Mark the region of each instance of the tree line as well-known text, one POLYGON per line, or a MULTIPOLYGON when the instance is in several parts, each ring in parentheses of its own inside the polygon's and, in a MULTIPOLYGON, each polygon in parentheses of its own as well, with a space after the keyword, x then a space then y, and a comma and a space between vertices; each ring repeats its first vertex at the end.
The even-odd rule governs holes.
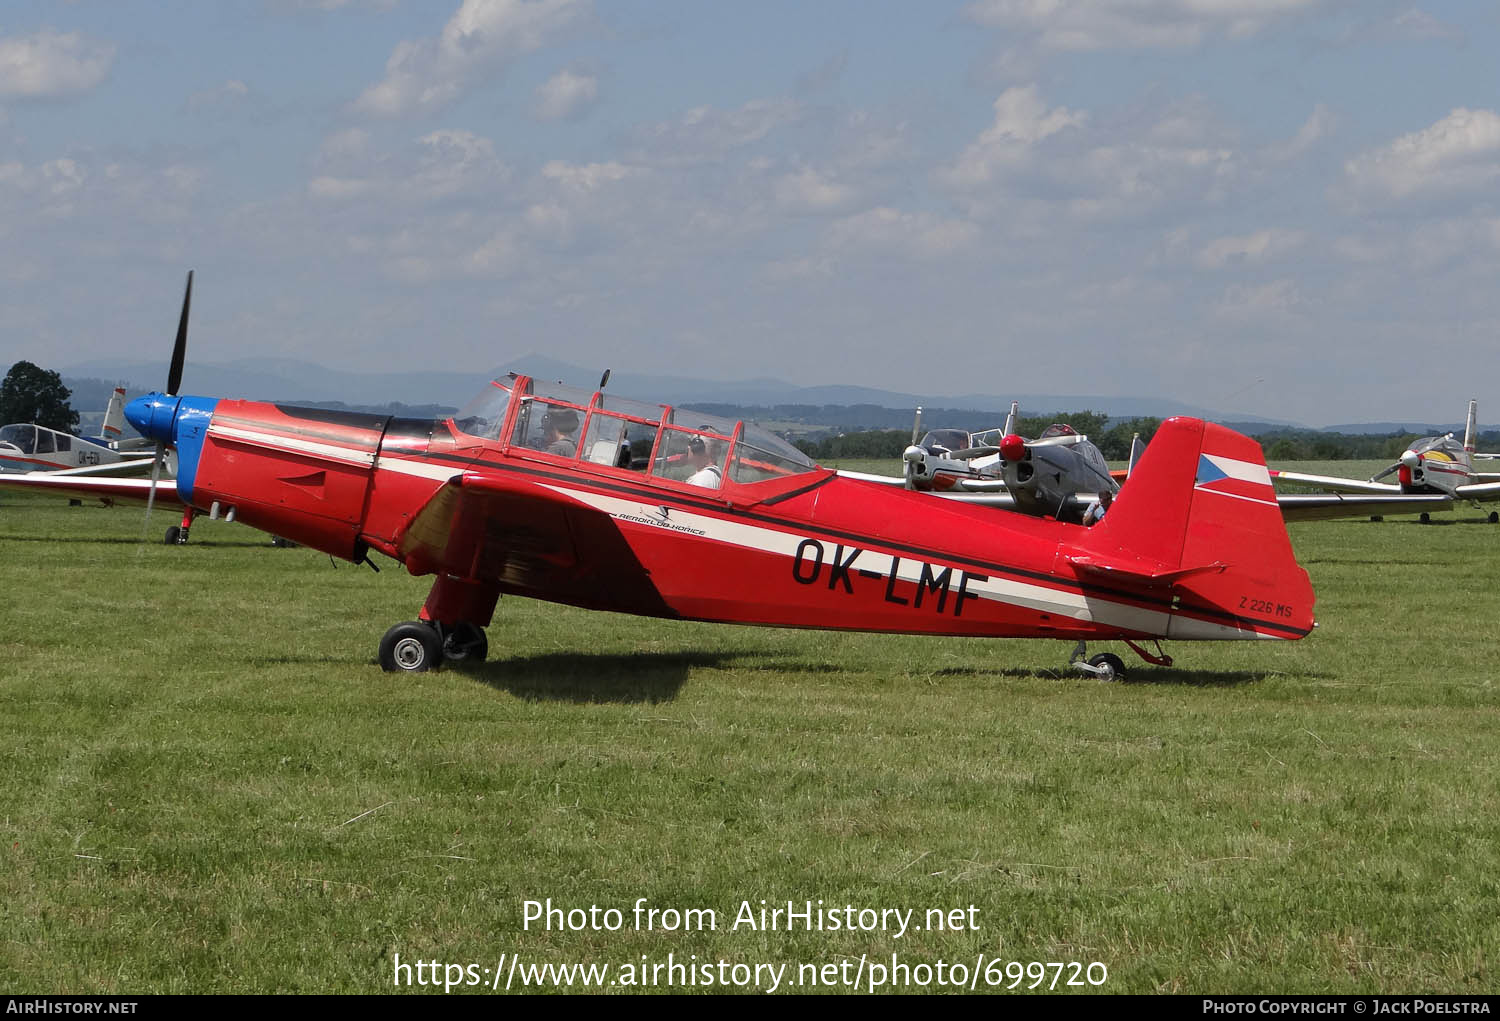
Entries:
MULTIPOLYGON (((1089 410, 1058 415, 1038 416, 1018 416, 1014 426, 1016 432, 1028 438, 1036 438, 1053 423, 1066 423, 1089 438, 1109 460, 1128 460, 1133 435, 1139 434, 1143 442, 1148 442, 1162 421, 1155 417, 1121 419, 1111 424, 1108 416, 1089 410)), ((804 439, 795 441, 797 446, 815 460, 899 458, 913 438, 909 429, 870 430, 846 433, 817 440, 804 439)), ((937 427, 944 427, 947 420, 923 417, 937 427)), ((995 414, 992 427, 1003 425, 1004 416, 995 414)))

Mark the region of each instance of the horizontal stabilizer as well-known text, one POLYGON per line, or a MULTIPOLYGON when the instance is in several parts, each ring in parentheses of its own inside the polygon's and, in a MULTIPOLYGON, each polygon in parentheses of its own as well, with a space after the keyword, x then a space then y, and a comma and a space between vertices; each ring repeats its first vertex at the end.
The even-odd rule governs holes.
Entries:
POLYGON ((1184 567, 1174 567, 1142 560, 1105 559, 1089 554, 1079 554, 1065 557, 1073 566, 1086 573, 1109 578, 1132 581, 1149 586, 1169 586, 1185 578, 1200 574, 1225 571, 1227 564, 1220 562, 1184 567))

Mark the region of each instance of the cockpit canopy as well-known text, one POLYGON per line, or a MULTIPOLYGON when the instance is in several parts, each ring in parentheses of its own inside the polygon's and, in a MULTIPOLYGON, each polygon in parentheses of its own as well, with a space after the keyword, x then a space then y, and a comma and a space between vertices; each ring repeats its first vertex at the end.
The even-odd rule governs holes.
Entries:
POLYGON ((940 455, 968 448, 970 444, 970 436, 967 431, 956 429, 939 429, 932 430, 925 434, 918 445, 931 453, 940 455))
POLYGON ((753 424, 666 405, 652 404, 513 374, 494 383, 453 418, 456 430, 487 441, 528 449, 556 457, 642 473, 705 488, 718 489, 726 478, 740 485, 794 476, 817 470, 818 466, 793 445, 753 424))
POLYGON ((30 455, 69 452, 72 448, 73 436, 33 424, 25 423, 7 425, 0 428, 0 443, 5 443, 15 447, 25 454, 30 455))

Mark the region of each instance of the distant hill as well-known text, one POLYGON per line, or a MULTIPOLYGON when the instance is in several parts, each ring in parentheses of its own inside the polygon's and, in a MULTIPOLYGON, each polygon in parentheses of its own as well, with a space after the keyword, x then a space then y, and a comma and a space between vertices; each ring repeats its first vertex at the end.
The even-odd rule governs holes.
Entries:
MULTIPOLYGON (((1252 435, 1282 429, 1307 429, 1299 424, 1195 405, 1169 398, 1036 393, 935 395, 834 384, 805 386, 769 378, 724 381, 636 372, 623 367, 613 372, 607 389, 620 395, 709 410, 711 406, 753 409, 752 418, 851 428, 895 428, 909 424, 916 405, 924 406, 924 422, 933 425, 999 424, 1014 398, 1025 415, 1042 416, 1064 412, 1092 411, 1115 419, 1188 415, 1219 421, 1252 435), (781 414, 787 408, 801 409, 798 415, 781 414)), ((409 409, 460 407, 483 389, 486 381, 512 370, 589 389, 597 386, 602 369, 585 368, 542 355, 527 354, 486 372, 365 372, 341 370, 295 359, 246 359, 216 364, 188 362, 182 388, 192 393, 384 412, 418 417, 426 413, 409 409)), ((82 363, 64 371, 64 383, 75 389, 74 407, 83 412, 102 410, 114 381, 125 382, 133 396, 160 387, 167 374, 166 362, 109 360, 82 363)), ((1380 422, 1332 426, 1320 431, 1350 434, 1377 434, 1462 432, 1463 425, 1380 422)))
MULTIPOLYGON (((183 384, 185 392, 287 402, 340 401, 349 405, 425 404, 460 405, 483 388, 484 382, 512 370, 588 388, 596 387, 601 371, 533 354, 517 358, 487 373, 423 372, 381 373, 347 371, 290 359, 245 359, 218 364, 188 362, 183 384)), ((1012 399, 1019 400, 1025 413, 1042 415, 1060 411, 1090 410, 1116 418, 1182 415, 1222 419, 1223 413, 1167 398, 1053 394, 998 394, 934 395, 842 385, 803 386, 768 378, 727 381, 633 372, 621 368, 613 373, 608 389, 622 395, 674 404, 728 404, 762 407, 789 405, 850 407, 864 405, 901 410, 909 416, 915 406, 953 408, 1003 416, 1012 399)), ((145 392, 160 386, 166 375, 166 363, 115 360, 86 362, 66 370, 67 377, 125 381, 133 391, 145 392)), ((1236 413, 1236 420, 1291 425, 1236 413)))

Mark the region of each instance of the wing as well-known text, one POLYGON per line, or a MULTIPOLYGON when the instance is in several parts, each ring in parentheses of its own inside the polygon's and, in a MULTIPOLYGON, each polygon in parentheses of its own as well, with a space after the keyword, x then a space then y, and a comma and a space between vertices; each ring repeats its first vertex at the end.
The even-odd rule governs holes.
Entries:
MULTIPOLYGON (((1015 505, 1014 499, 1007 490, 1002 480, 961 479, 956 482, 954 490, 944 491, 922 490, 927 494, 940 499, 951 500, 974 505, 990 506, 1013 509, 1015 505)), ((905 485, 902 478, 840 470, 838 476, 879 484, 900 487, 905 485)))
POLYGON ((1316 486, 1336 492, 1382 494, 1403 494, 1400 485, 1389 483, 1383 483, 1282 471, 1270 470, 1269 474, 1274 482, 1288 482, 1316 486))
POLYGON ((936 493, 929 494, 936 498, 970 505, 995 507, 1003 509, 1015 509, 1016 502, 1013 496, 1008 492, 1003 490, 1003 485, 999 491, 956 492, 936 493))
POLYGON ((1455 491, 1456 495, 1462 499, 1478 501, 1485 501, 1500 500, 1500 482, 1484 482, 1461 485, 1455 491))
MULTIPOLYGON (((660 616, 678 616, 664 601, 612 516, 547 485, 469 473, 452 478, 433 495, 396 539, 396 548, 412 574, 441 573, 476 582, 498 585, 502 591, 580 605, 660 616)), ((644 506, 630 520, 647 525, 658 525, 669 535, 675 528, 668 513, 644 506)))
POLYGON ((88 465, 72 468, 60 469, 45 473, 57 477, 83 477, 113 474, 144 470, 149 471, 154 457, 154 452, 138 456, 129 456, 119 461, 97 465, 88 465))
MULTIPOLYGON (((0 488, 49 493, 76 499, 97 499, 107 504, 119 502, 147 502, 151 484, 149 479, 139 478, 120 479, 70 475, 63 472, 35 472, 22 475, 0 475, 0 488)), ((168 501, 180 504, 174 480, 162 479, 157 483, 156 498, 157 502, 168 501)))
POLYGON ((1276 494, 1285 521, 1302 521, 1395 514, 1411 514, 1452 509, 1453 499, 1441 494, 1406 494, 1398 492, 1394 494, 1386 493, 1380 495, 1327 493, 1309 494, 1276 494))
POLYGON ((851 471, 839 470, 835 473, 842 477, 879 484, 900 487, 905 486, 904 478, 851 471))

